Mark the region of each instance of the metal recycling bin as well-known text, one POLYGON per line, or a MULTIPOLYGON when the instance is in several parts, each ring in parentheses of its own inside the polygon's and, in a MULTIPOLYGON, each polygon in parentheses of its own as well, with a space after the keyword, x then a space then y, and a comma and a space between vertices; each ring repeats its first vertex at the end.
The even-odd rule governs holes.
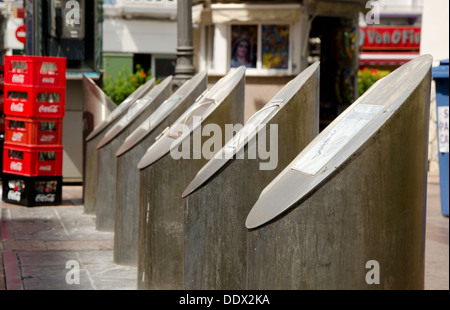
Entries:
POLYGON ((116 177, 116 186, 114 240, 113 257, 115 263, 126 265, 137 265, 137 252, 139 204, 139 171, 137 164, 147 150, 155 141, 156 136, 169 126, 184 113, 191 104, 203 93, 207 86, 207 77, 206 70, 197 74, 185 83, 172 95, 146 120, 133 132, 127 137, 116 153, 117 160, 116 177))
POLYGON ((114 103, 103 91, 92 79, 83 74, 82 82, 83 94, 84 106, 83 111, 84 131, 84 137, 86 137, 91 133, 94 128, 104 121, 105 121, 109 114, 118 107, 114 103))
POLYGON ((425 223, 426 219, 428 141, 432 56, 424 55, 410 61, 376 83, 317 136, 263 191, 247 217, 246 224, 248 230, 248 289, 331 289, 424 289, 425 223))
MULTIPOLYGON (((83 184, 85 183, 86 167, 85 160, 86 162, 86 144, 85 139, 92 131, 92 130, 102 122, 106 120, 106 117, 117 107, 112 101, 92 79, 83 74, 82 82, 83 92, 83 167, 83 184)), ((83 187, 83 198, 84 196, 85 187, 83 187)))
POLYGON ((113 232, 115 219, 116 173, 117 163, 116 153, 127 137, 130 134, 144 122, 172 93, 172 81, 173 77, 169 75, 142 98, 136 101, 128 110, 126 114, 122 116, 120 120, 105 133, 102 140, 98 143, 97 148, 98 155, 97 190, 96 211, 96 230, 103 231, 113 232))
MULTIPOLYGON (((209 158, 205 157, 209 132, 205 128, 216 128, 223 134, 226 124, 243 123, 244 115, 245 66, 232 69, 209 90, 203 95, 177 120, 158 137, 156 142, 150 147, 138 164, 140 172, 139 227, 138 254, 138 289, 181 289, 183 285, 183 219, 184 215, 181 194, 188 184, 209 158)), ((219 140, 222 145, 231 138, 220 134, 219 140)), ((211 156, 221 149, 213 148, 211 156)))
POLYGON ((184 219, 184 256, 183 279, 184 288, 190 290, 241 290, 246 289, 247 251, 247 231, 245 227, 245 219, 264 187, 290 163, 298 154, 319 132, 319 62, 310 66, 284 86, 268 103, 252 116, 236 134, 197 174, 183 193, 184 219))
POLYGON ((436 99, 437 121, 438 149, 439 171, 440 188, 441 212, 444 216, 449 216, 449 60, 448 59, 440 61, 440 66, 432 68, 432 76, 435 82, 436 88, 436 99))
POLYGON ((115 124, 133 103, 141 98, 153 88, 155 84, 155 78, 152 78, 137 89, 109 114, 104 121, 97 125, 91 133, 86 137, 85 142, 84 163, 83 190, 84 212, 87 214, 96 214, 95 206, 97 195, 97 183, 98 159, 97 144, 102 140, 105 133, 115 125, 115 124))

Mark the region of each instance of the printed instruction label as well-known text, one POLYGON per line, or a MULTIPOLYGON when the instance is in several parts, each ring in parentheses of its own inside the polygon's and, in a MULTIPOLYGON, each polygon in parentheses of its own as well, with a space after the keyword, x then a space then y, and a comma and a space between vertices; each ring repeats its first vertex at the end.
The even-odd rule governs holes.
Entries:
POLYGON ((437 123, 438 127, 438 135, 439 143, 438 141, 439 148, 439 152, 444 153, 448 153, 449 151, 449 107, 447 106, 439 106, 441 107, 437 107, 438 115, 437 123))
POLYGON ((305 154, 291 167, 293 169, 306 174, 314 175, 318 173, 328 162, 332 158, 364 127, 377 116, 379 112, 383 110, 384 106, 380 105, 373 105, 361 104, 354 107, 337 125, 332 128, 328 134, 323 137, 305 154))

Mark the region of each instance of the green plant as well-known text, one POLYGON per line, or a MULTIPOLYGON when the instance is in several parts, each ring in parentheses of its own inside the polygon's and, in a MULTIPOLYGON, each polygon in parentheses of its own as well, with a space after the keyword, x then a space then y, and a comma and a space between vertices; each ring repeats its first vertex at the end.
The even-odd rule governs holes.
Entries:
POLYGON ((372 68, 368 68, 364 67, 364 68, 358 71, 358 91, 359 97, 377 81, 382 78, 388 75, 391 72, 388 70, 381 70, 372 68))
POLYGON ((116 77, 109 76, 105 77, 104 82, 103 90, 108 97, 117 105, 118 105, 122 102, 130 95, 141 85, 151 79, 151 75, 150 68, 146 74, 140 65, 136 65, 136 72, 134 73, 129 72, 125 66, 120 70, 116 77))

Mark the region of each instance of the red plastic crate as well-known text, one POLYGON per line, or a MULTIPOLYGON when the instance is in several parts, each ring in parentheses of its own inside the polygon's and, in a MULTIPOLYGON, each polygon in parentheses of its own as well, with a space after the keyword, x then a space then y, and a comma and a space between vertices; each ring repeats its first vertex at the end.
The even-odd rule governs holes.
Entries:
POLYGON ((66 87, 66 58, 62 57, 34 56, 25 56, 15 55, 13 56, 4 56, 4 72, 5 84, 12 84, 28 86, 40 86, 47 87, 51 86, 56 87, 66 87))
POLYGON ((53 87, 49 88, 43 87, 23 86, 19 86, 11 84, 5 84, 4 91, 4 114, 22 117, 55 117, 62 118, 65 114, 65 88, 61 87, 53 87))
POLYGON ((26 145, 62 145, 62 120, 55 118, 40 118, 36 119, 5 116, 5 142, 26 145))
POLYGON ((62 167, 63 147, 62 145, 56 146, 21 146, 4 142, 3 153, 3 172, 13 174, 27 176, 55 176, 62 175, 62 167))
POLYGON ((4 96, 3 92, 4 86, 4 66, 2 65, 0 65, 0 113, 3 113, 3 106, 4 96))

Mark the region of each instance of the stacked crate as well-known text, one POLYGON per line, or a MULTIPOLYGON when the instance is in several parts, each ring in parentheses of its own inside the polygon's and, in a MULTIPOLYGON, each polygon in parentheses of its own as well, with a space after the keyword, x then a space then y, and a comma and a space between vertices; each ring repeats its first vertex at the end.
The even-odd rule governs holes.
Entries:
POLYGON ((62 199, 62 160, 63 156, 62 133, 62 122, 65 112, 66 64, 66 59, 61 57, 23 56, 5 56, 4 73, 4 103, 5 125, 5 140, 3 148, 3 201, 27 206, 48 205, 60 204, 62 199))
MULTIPOLYGON (((4 97, 3 93, 4 89, 4 66, 0 64, 0 150, 3 150, 4 137, 5 131, 4 122, 5 124, 5 117, 3 111, 3 105, 4 97)), ((3 155, 1 152, 0 159, 0 177, 1 179, 3 168, 3 155)))

